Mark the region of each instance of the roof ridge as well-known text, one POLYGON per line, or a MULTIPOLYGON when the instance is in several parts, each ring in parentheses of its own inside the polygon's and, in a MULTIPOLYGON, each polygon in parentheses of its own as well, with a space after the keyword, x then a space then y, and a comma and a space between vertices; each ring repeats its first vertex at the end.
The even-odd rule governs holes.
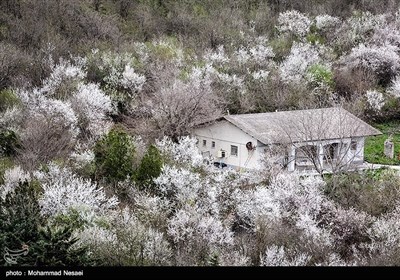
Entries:
POLYGON ((253 115, 270 114, 279 113, 298 112, 313 111, 331 109, 335 109, 337 108, 342 109, 348 112, 347 110, 340 106, 334 107, 336 106, 333 106, 331 107, 316 108, 310 109, 300 109, 294 110, 276 111, 267 112, 255 113, 235 114, 223 115, 223 117, 240 116, 249 116, 253 115))

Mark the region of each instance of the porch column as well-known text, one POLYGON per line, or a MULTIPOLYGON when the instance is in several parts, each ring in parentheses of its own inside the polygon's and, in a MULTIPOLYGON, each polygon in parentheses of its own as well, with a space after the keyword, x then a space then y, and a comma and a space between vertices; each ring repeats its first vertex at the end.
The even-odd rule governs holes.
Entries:
POLYGON ((295 169, 295 159, 296 149, 294 145, 291 145, 289 149, 288 164, 288 171, 294 171, 295 169))
POLYGON ((324 163, 323 165, 324 155, 324 150, 323 145, 321 142, 318 146, 318 158, 320 166, 320 170, 323 170, 323 167, 324 163))

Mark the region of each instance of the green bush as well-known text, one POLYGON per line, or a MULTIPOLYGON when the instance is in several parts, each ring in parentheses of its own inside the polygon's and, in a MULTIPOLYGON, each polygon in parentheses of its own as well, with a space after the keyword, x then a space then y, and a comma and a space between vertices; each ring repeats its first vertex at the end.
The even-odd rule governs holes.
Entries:
POLYGON ((32 256, 31 259, 34 259, 34 265, 41 266, 75 266, 90 265, 95 264, 87 253, 87 247, 77 247, 75 245, 79 239, 72 237, 73 231, 71 227, 65 226, 67 227, 53 228, 48 226, 39 230, 39 240, 35 243, 33 245, 30 250, 32 256))
POLYGON ((0 91, 0 111, 3 111, 10 107, 12 107, 19 104, 20 101, 15 92, 9 89, 5 89, 0 91))
POLYGON ((111 181, 121 181, 133 176, 135 170, 134 165, 135 147, 132 138, 121 128, 113 128, 110 132, 99 141, 96 144, 94 149, 95 157, 96 175, 103 177, 111 181))
POLYGON ((18 137, 14 131, 6 129, 7 130, 4 130, 0 131, 0 157, 1 155, 9 157, 10 156, 14 156, 17 152, 18 149, 21 148, 21 145, 18 137))
MULTIPOLYGON (((30 184, 26 182, 20 184, 15 188, 14 192, 8 192, 4 200, 0 198, 0 252, 4 252, 6 247, 12 250, 19 250, 24 244, 30 247, 39 239, 39 227, 44 225, 45 222, 40 213, 40 207, 37 200, 38 194, 30 184)), ((30 259, 31 255, 22 256, 17 259, 18 264, 32 264, 30 259)), ((6 264, 4 258, 0 258, 0 266, 6 264)))
POLYGON ((158 149, 154 145, 150 145, 148 149, 141 162, 136 172, 135 180, 139 185, 144 187, 151 186, 154 178, 156 178, 160 175, 162 168, 163 164, 163 160, 161 155, 158 149))
MULTIPOLYGON (((9 192, 4 199, 0 198, 0 252, 5 252, 6 248, 13 250, 20 250, 23 246, 27 246, 28 250, 27 254, 18 256, 16 260, 18 266, 27 265, 31 266, 36 265, 87 265, 92 263, 86 252, 86 248, 74 246, 78 239, 72 237, 73 229, 68 225, 62 227, 52 228, 46 225, 46 219, 41 215, 38 200, 39 193, 34 183, 22 182, 14 189, 14 192, 9 192)), ((9 265, 4 258, 0 258, 0 266, 9 265)))
POLYGON ((4 179, 3 177, 6 170, 12 168, 14 165, 14 163, 12 159, 8 157, 3 157, 5 158, 0 158, 0 185, 4 183, 4 179))
POLYGON ((331 70, 322 65, 318 64, 313 64, 308 70, 308 71, 311 76, 313 81, 317 84, 324 84, 329 86, 332 87, 334 86, 333 74, 331 70))

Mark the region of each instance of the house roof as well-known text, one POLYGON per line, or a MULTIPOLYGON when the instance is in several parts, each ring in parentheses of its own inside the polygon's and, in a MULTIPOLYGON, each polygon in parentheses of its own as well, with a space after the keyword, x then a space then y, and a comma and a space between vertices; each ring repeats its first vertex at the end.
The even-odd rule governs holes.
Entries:
POLYGON ((304 110, 285 111, 251 114, 227 115, 218 120, 224 119, 237 127, 264 144, 298 142, 324 140, 377 135, 382 134, 381 132, 355 116, 341 107, 304 110))

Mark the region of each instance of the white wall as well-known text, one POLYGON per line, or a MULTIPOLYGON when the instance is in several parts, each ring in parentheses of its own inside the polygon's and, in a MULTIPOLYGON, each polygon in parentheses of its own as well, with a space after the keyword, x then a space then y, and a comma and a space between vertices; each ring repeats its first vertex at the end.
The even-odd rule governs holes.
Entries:
POLYGON ((198 146, 200 150, 205 153, 210 152, 210 155, 214 157, 215 161, 219 161, 235 167, 243 168, 258 168, 259 154, 264 150, 260 147, 256 147, 256 149, 249 152, 245 146, 247 142, 251 142, 255 145, 257 145, 257 140, 241 130, 227 121, 221 121, 210 125, 194 129, 193 134, 198 140, 198 146), (238 156, 231 156, 231 145, 238 146, 238 156), (225 150, 226 154, 226 158, 217 158, 217 150, 225 150), (211 148, 212 141, 215 141, 215 148, 211 148), (206 147, 203 147, 203 140, 207 141, 206 147))
POLYGON ((352 141, 356 141, 357 143, 357 149, 354 151, 350 149, 349 154, 349 155, 353 160, 353 162, 363 162, 364 160, 364 150, 365 138, 363 137, 359 137, 357 138, 353 138, 352 141))
MULTIPOLYGON (((339 143, 338 154, 337 156, 338 160, 337 164, 344 166, 348 164, 356 164, 363 163, 364 159, 364 143, 365 137, 354 137, 356 138, 332 139, 320 141, 297 143, 290 149, 291 155, 291 159, 295 158, 297 151, 293 147, 298 148, 307 145, 316 145, 319 149, 318 153, 320 157, 320 161, 318 162, 323 162, 323 152, 322 147, 329 144, 335 143, 339 143), (352 142, 357 142, 356 149, 352 149, 352 142)), ((292 171, 296 168, 294 162, 289 166, 289 170, 292 171)), ((313 164, 312 163, 309 159, 309 164, 313 164)))
MULTIPOLYGON (((214 161, 219 161, 225 163, 230 166, 242 168, 260 168, 260 161, 263 157, 264 151, 263 145, 254 138, 227 121, 221 121, 210 125, 194 129, 192 135, 198 139, 198 146, 200 150, 206 156, 214 157, 214 161), (245 146, 247 142, 251 142, 258 147, 254 150, 249 152, 245 146), (234 145, 238 147, 238 156, 231 156, 231 145, 234 145), (218 158, 217 153, 220 149, 225 150, 226 156, 225 158, 218 158), (211 148, 212 141, 215 141, 215 148, 211 148), (203 146, 203 140, 206 140, 206 147, 203 146)), ((347 149, 338 148, 342 155, 340 156, 343 160, 343 164, 350 163, 362 163, 364 159, 364 137, 360 137, 356 138, 336 139, 317 141, 312 144, 320 145, 326 145, 330 143, 340 143, 347 144, 349 148, 347 149), (351 147, 351 141, 357 141, 357 149, 352 151, 351 147)), ((311 144, 312 143, 298 143, 294 146, 299 147, 303 145, 311 144)), ((292 171, 295 167, 294 162, 287 168, 292 171)), ((295 152, 290 149, 288 154, 295 152)), ((296 155, 292 154, 293 158, 296 155)))

